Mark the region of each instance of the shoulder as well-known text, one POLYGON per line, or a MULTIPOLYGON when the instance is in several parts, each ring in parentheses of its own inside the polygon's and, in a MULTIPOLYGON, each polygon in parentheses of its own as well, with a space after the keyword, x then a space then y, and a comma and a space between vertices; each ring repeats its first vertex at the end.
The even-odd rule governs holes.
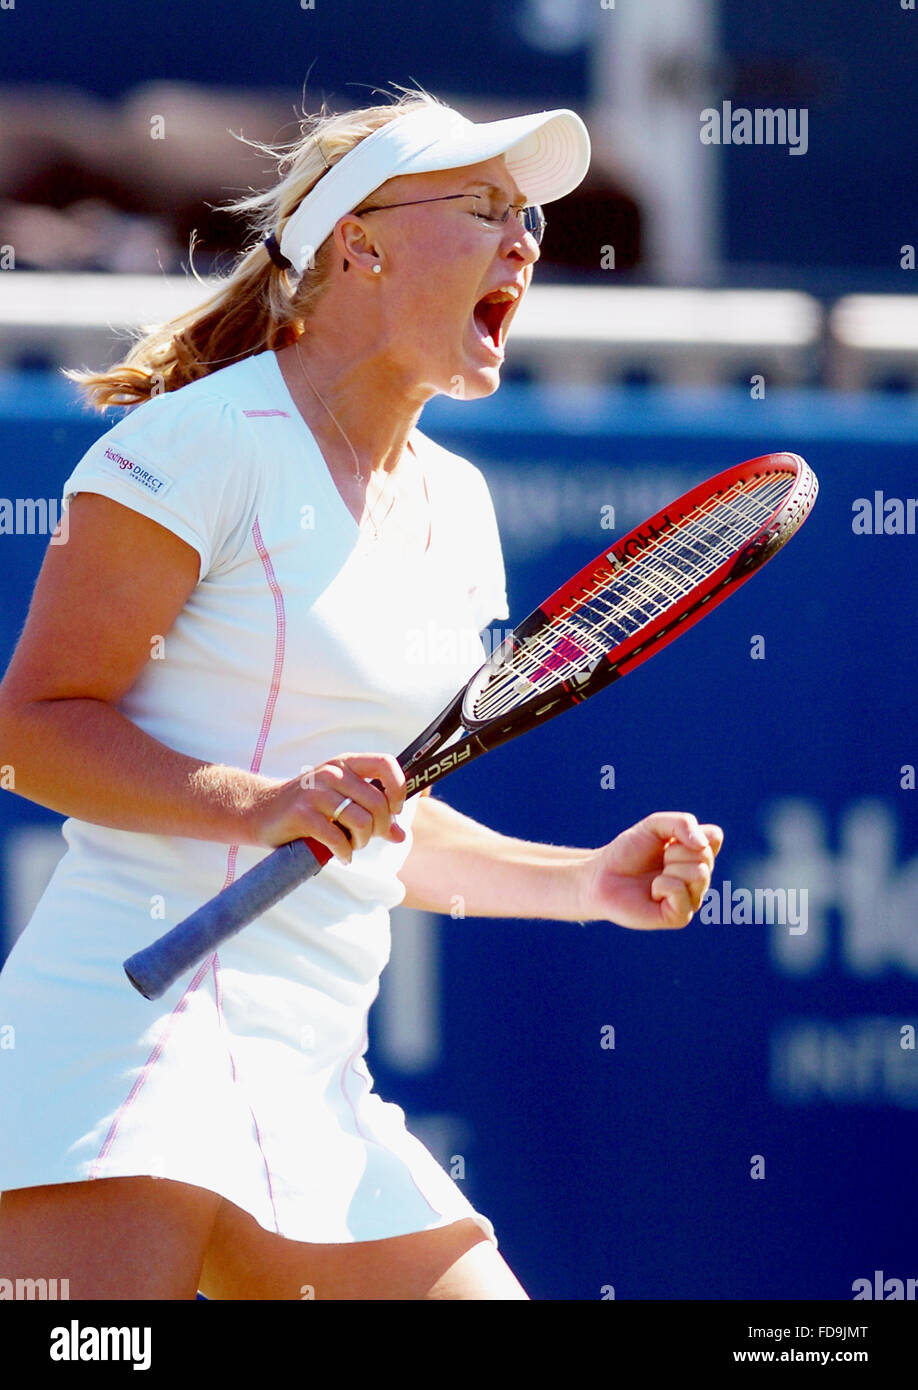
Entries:
POLYGON ((509 615, 506 592, 506 580, 497 518, 487 482, 481 470, 469 460, 446 449, 415 430, 411 438, 415 450, 449 523, 447 529, 452 539, 446 543, 454 547, 453 558, 457 565, 457 573, 465 576, 466 592, 476 631, 481 632, 495 620, 506 620, 509 615))
POLYGON ((130 505, 142 497, 147 508, 162 504, 172 513, 200 512, 198 531, 207 523, 203 516, 221 508, 239 511, 255 502, 267 471, 266 452, 253 437, 250 402, 262 402, 268 390, 260 391, 264 370, 256 356, 149 399, 128 411, 93 442, 64 484, 64 499, 83 491, 103 492, 130 505))
POLYGON ((410 442, 418 456, 435 468, 456 473, 460 475, 467 471, 480 473, 479 469, 466 458, 451 451, 439 444, 421 430, 416 428, 411 433, 410 442))
POLYGON ((415 429, 411 436, 412 447, 428 478, 440 489, 490 503, 490 493, 487 481, 481 469, 468 459, 445 448, 420 431, 415 429))
POLYGON ((127 412, 98 437, 77 466, 76 477, 81 480, 87 470, 118 473, 160 494, 180 479, 209 479, 209 485, 256 486, 266 466, 256 427, 269 411, 270 384, 260 354, 203 377, 177 390, 156 395, 127 412))
POLYGON ((133 408, 113 425, 109 433, 123 439, 141 440, 148 435, 157 438, 168 437, 170 430, 177 433, 196 427, 226 435, 235 432, 248 432, 248 422, 264 401, 262 386, 263 366, 256 356, 214 372, 174 391, 161 393, 133 408))
POLYGON ((168 393, 155 396, 129 412, 91 445, 62 486, 63 505, 80 492, 98 492, 154 519, 199 550, 202 572, 236 554, 267 487, 271 460, 270 443, 251 427, 260 423, 247 412, 268 409, 261 404, 270 392, 269 382, 261 391, 258 359, 248 359, 168 393))

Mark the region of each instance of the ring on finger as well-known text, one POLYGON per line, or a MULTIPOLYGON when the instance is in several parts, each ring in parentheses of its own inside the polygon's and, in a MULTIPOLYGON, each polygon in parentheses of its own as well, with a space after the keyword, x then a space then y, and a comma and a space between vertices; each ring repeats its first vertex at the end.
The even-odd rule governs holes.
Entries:
POLYGON ((348 805, 352 804, 352 798, 349 797, 342 800, 335 810, 330 818, 333 822, 337 820, 340 814, 348 805))

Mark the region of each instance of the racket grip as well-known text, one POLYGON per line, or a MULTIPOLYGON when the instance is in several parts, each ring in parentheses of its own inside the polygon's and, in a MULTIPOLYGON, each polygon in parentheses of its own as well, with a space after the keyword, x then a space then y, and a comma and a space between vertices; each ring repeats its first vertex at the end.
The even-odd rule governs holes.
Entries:
POLYGON ((273 906, 296 887, 316 874, 333 857, 327 846, 311 839, 299 839, 277 848, 241 877, 152 944, 124 961, 124 970, 132 985, 147 999, 156 1000, 185 973, 217 949, 219 945, 273 906))

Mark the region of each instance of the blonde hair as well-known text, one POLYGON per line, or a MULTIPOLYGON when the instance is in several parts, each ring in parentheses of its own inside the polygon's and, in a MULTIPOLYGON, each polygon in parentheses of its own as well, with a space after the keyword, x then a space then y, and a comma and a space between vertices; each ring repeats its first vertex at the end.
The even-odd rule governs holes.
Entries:
POLYGON ((298 281, 273 263, 263 241, 273 231, 279 240, 285 223, 323 174, 361 140, 397 116, 439 103, 425 92, 404 91, 387 104, 329 116, 325 111, 302 119, 300 138, 290 146, 276 147, 245 141, 277 162, 280 181, 269 190, 226 204, 227 210, 249 216, 249 245, 239 256, 233 269, 204 303, 166 323, 143 332, 121 363, 103 372, 68 370, 65 375, 77 383, 95 408, 136 405, 158 394, 175 390, 236 361, 265 350, 277 350, 296 341, 304 333, 307 320, 327 282, 334 243, 328 238, 298 281))

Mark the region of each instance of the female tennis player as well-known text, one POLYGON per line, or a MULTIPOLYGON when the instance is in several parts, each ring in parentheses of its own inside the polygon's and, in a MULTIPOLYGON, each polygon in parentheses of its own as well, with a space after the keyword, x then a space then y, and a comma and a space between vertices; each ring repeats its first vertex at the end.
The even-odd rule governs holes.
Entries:
POLYGON ((367 1015, 389 952, 389 909, 398 903, 445 912, 458 893, 472 916, 608 921, 636 929, 687 925, 708 886, 722 831, 685 813, 655 813, 597 850, 511 840, 422 795, 408 799, 394 752, 415 737, 485 657, 478 634, 508 613, 495 517, 482 474, 417 431, 423 404, 438 392, 480 398, 497 389, 507 331, 539 256, 543 203, 565 196, 585 175, 590 145, 580 118, 564 110, 477 125, 422 94, 386 105, 311 121, 281 161, 277 186, 240 204, 258 232, 235 270, 203 307, 140 341, 117 369, 79 377, 96 405, 136 405, 88 451, 67 481, 69 541, 49 548, 22 636, 0 691, 0 739, 20 793, 65 815, 66 852, 0 979, 0 1015, 17 1039, 0 1068, 0 1276, 68 1278, 71 1299, 324 1299, 516 1299, 527 1295, 498 1252, 491 1225, 405 1127, 401 1110, 377 1097, 365 1061, 367 1015), (332 862, 153 1005, 128 986, 121 961, 279 845, 309 835, 333 851, 332 862), (416 635, 434 630, 462 637, 419 661, 416 635), (469 633, 481 649, 469 666, 469 633))

